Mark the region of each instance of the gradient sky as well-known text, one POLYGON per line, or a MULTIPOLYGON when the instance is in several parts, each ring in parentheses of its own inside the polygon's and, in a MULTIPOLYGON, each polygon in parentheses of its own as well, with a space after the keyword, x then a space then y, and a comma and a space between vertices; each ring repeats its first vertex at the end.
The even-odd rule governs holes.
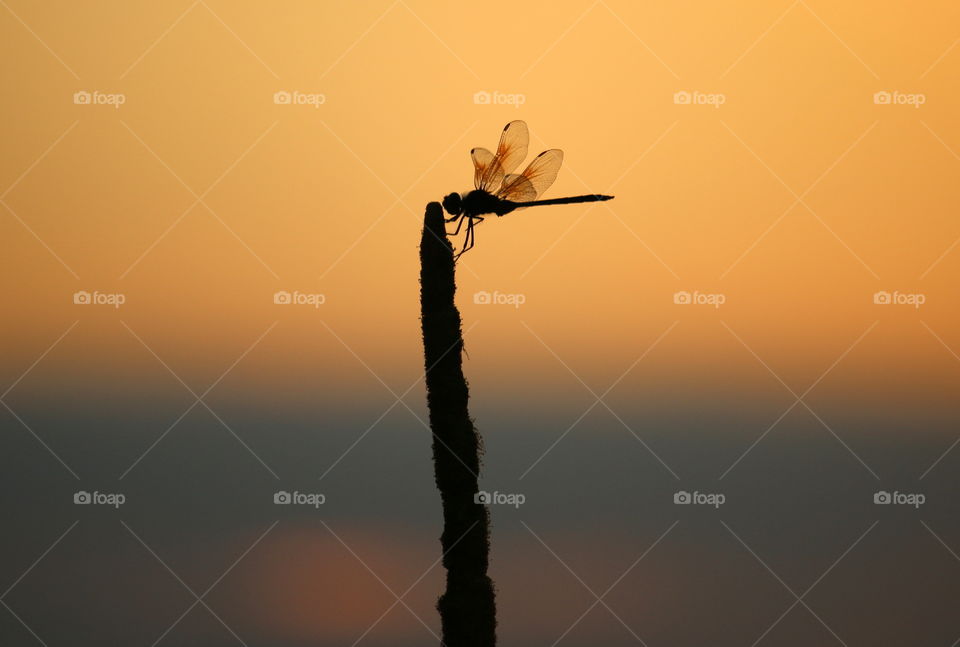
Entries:
MULTIPOLYGON (((617 195, 610 203, 532 209, 485 221, 457 271, 474 416, 487 444, 486 485, 530 494, 528 509, 494 511, 494 570, 500 593, 502 642, 554 642, 593 598, 540 542, 539 535, 600 593, 679 516, 670 499, 676 489, 726 491, 733 502, 728 514, 682 514, 677 537, 610 595, 611 605, 652 644, 753 643, 793 599, 727 530, 748 527, 746 543, 766 549, 798 595, 878 517, 870 498, 876 489, 931 492, 925 519, 899 511, 870 532, 882 537, 818 603, 850 645, 888 635, 925 644, 952 644, 960 630, 942 604, 957 593, 956 451, 960 378, 960 238, 959 7, 954 3, 739 2, 735 4, 598 2, 229 2, 217 0, 118 3, 4 0, 0 5, 3 153, 0 157, 1 288, 8 307, 1 321, 5 501, 21 534, 5 539, 0 590, 13 583, 75 519, 81 521, 45 562, 10 593, 12 613, 0 622, 10 644, 37 644, 25 625, 52 644, 154 641, 185 607, 151 608, 157 598, 190 596, 118 521, 125 518, 200 593, 276 519, 273 490, 321 488, 331 499, 323 515, 291 511, 223 586, 223 624, 197 608, 164 640, 236 643, 225 624, 256 645, 350 644, 394 599, 334 536, 338 534, 400 593, 439 555, 439 503, 432 485, 422 374, 417 247, 424 204, 472 184, 471 147, 494 147, 504 123, 521 118, 531 126, 531 153, 562 147, 566 162, 546 198, 597 192, 617 195), (900 598, 875 600, 875 562, 913 548, 927 560, 927 581, 895 565, 883 572, 900 598), (78 514, 69 497, 78 488, 138 493, 126 509, 78 514), (97 608, 49 592, 65 571, 97 608), (274 304, 280 290, 324 295, 320 306, 274 304), (77 291, 124 295, 122 306, 74 304, 77 291), (77 91, 123 96, 121 106, 75 104, 77 91), (277 91, 323 96, 321 105, 277 105, 277 91), (723 297, 721 306, 675 304, 679 291, 723 297), (522 97, 522 106, 475 104, 478 91, 522 97), (523 296, 522 306, 476 304, 479 292, 523 296), (676 103, 677 92, 712 97, 720 106, 676 103), (720 583, 739 578, 758 585, 732 597, 720 583), (890 628, 871 616, 871 604, 886 604, 890 628), (876 303, 880 291, 923 305, 876 303), (117 607, 125 622, 103 621, 117 607)), ((561 644, 635 644, 633 634, 600 605, 561 644)), ((364 641, 403 644, 434 639, 401 605, 364 641)), ((789 645, 834 639, 800 606, 766 640, 789 645)), ((411 594, 411 604, 431 628, 443 578, 435 569, 411 594)))

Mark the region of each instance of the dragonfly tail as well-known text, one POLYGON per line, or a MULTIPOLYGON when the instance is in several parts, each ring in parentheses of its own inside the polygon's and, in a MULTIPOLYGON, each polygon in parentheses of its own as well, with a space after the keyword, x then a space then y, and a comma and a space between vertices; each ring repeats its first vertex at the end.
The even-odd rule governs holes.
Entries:
POLYGON ((512 203, 515 208, 526 207, 552 205, 569 204, 606 201, 614 198, 614 196, 598 194, 585 195, 570 197, 512 203))

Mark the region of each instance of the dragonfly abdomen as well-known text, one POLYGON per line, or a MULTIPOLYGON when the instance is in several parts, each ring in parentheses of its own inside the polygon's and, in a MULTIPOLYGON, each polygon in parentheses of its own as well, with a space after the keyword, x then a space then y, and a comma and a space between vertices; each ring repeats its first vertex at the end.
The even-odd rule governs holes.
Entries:
POLYGON ((551 205, 584 203, 606 201, 614 198, 614 196, 598 194, 585 195, 570 197, 520 202, 514 202, 506 201, 513 205, 514 208, 551 205))

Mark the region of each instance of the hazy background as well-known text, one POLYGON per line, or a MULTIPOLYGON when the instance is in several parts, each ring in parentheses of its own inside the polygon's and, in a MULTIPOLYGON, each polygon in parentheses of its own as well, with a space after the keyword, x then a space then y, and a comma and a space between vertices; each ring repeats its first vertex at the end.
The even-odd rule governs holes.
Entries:
POLYGON ((417 247, 424 204, 471 185, 470 147, 494 147, 504 123, 520 117, 531 127, 531 152, 563 147, 566 162, 548 198, 597 191, 618 196, 611 203, 523 211, 485 222, 457 270, 474 417, 486 443, 484 488, 527 497, 522 507, 493 506, 493 558, 502 644, 665 645, 953 644, 959 636, 958 426, 960 127, 960 8, 954 3, 704 2, 225 2, 3 2, 0 7, 3 153, 0 157, 0 235, 3 239, 0 486, 6 530, 0 539, 0 634, 3 645, 437 645, 441 508, 433 483, 422 376, 417 247), (324 493, 321 508, 273 505, 277 490, 324 493), (78 490, 125 494, 121 508, 72 503, 78 490), (921 508, 872 503, 879 490, 925 494, 921 508), (672 503, 679 490, 724 494, 721 508, 672 503), (324 295, 321 306, 274 304, 280 290, 324 295), (74 304, 77 291, 124 295, 122 306, 74 304), (877 291, 921 296, 922 306, 874 304, 877 291), (722 296, 721 306, 675 304, 677 291, 722 296), (522 296, 522 306, 475 304, 483 292, 522 296), (74 103, 82 91, 122 97, 122 105, 74 103), (316 105, 275 104, 277 91, 312 95, 316 105), (708 97, 721 106, 674 103, 677 91, 708 97), (515 105, 474 103, 477 92, 511 96, 515 105), (876 104, 877 91, 912 103, 876 104))

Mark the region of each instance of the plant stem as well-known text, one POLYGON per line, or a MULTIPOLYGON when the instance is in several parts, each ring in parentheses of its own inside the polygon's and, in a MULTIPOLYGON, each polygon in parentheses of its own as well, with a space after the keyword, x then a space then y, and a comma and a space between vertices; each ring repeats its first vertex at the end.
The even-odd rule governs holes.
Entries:
POLYGON ((427 204, 420 249, 421 271, 421 317, 425 357, 425 376, 434 461, 435 481, 442 500, 444 526, 441 538, 444 566, 447 572, 446 591, 438 600, 437 607, 441 617, 442 644, 447 647, 494 647, 496 640, 495 596, 493 584, 487 574, 489 549, 489 515, 486 506, 474 502, 478 487, 481 441, 468 412, 468 387, 462 369, 463 343, 460 314, 455 305, 455 266, 452 247, 446 236, 443 209, 438 202, 427 204))

